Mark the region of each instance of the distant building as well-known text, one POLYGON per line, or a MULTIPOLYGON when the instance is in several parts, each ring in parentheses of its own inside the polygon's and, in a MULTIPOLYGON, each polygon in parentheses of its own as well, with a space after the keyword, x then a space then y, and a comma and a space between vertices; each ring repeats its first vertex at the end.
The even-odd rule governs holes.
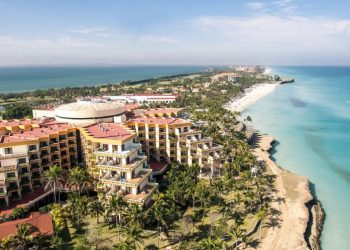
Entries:
POLYGON ((116 100, 121 101, 127 103, 131 103, 135 102, 140 103, 169 103, 173 102, 177 99, 177 95, 171 94, 124 94, 126 95, 114 96, 106 96, 112 100, 116 100))
POLYGON ((237 73, 231 72, 224 72, 216 74, 215 75, 211 77, 212 82, 227 83, 235 83, 239 82, 240 78, 240 77, 237 73))

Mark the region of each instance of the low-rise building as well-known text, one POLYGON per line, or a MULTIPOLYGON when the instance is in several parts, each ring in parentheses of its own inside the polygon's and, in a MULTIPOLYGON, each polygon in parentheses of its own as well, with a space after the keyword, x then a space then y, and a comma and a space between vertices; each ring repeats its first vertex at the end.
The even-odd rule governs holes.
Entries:
POLYGON ((34 237, 41 235, 45 235, 49 236, 53 235, 54 231, 54 228, 51 214, 41 214, 37 212, 31 214, 28 218, 19 219, 7 222, 1 223, 0 226, 0 241, 4 240, 7 237, 16 235, 18 225, 22 224, 27 223, 33 226, 36 230, 31 233, 31 236, 34 237))
POLYGON ((215 75, 211 77, 212 82, 225 83, 235 83, 239 82, 240 78, 240 77, 237 73, 231 72, 224 72, 216 74, 215 75))
POLYGON ((151 93, 149 94, 146 93, 142 94, 126 94, 118 96, 108 96, 107 98, 111 99, 112 100, 118 100, 127 103, 131 103, 135 102, 140 103, 169 103, 173 102, 177 99, 177 95, 171 94, 155 94, 151 93))

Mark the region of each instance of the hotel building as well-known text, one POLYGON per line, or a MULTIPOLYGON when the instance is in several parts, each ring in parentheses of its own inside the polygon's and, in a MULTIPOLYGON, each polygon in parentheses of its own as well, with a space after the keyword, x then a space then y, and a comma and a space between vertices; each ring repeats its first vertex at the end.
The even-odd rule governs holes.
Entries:
POLYGON ((151 178, 152 170, 146 168, 147 164, 147 158, 142 151, 142 146, 138 141, 136 134, 125 125, 114 123, 97 123, 81 128, 81 137, 83 158, 90 174, 99 180, 98 189, 100 195, 108 198, 115 194, 121 195, 128 201, 148 205, 154 192, 157 190, 157 184, 150 182, 151 178))
POLYGON ((76 166, 78 157, 77 150, 77 131, 75 127, 69 124, 52 122, 44 122, 37 120, 14 120, 12 121, 0 121, 0 128, 1 133, 0 144, 0 206, 9 205, 9 202, 21 198, 23 194, 32 192, 34 187, 42 186, 44 180, 41 174, 51 166, 55 164, 59 165, 66 169, 76 166))
POLYGON ((214 144, 211 138, 204 137, 199 130, 193 129, 192 122, 180 118, 182 109, 176 108, 144 109, 129 110, 121 103, 99 100, 89 100, 85 99, 77 103, 63 105, 55 109, 55 118, 43 119, 0 121, 0 207, 7 205, 13 200, 22 198, 23 194, 32 192, 35 187, 42 187, 45 183, 42 173, 56 163, 66 169, 79 165, 86 167, 89 173, 98 181, 97 188, 100 197, 110 198, 113 194, 123 196, 127 201, 145 205, 149 204, 154 193, 157 189, 157 184, 152 182, 152 174, 161 174, 165 170, 168 163, 177 162, 190 165, 199 164, 201 172, 200 176, 204 178, 213 177, 221 167, 220 158, 221 146, 214 144), (152 169, 148 168, 148 163, 162 165, 162 169, 156 173, 152 173, 152 169))
POLYGON ((219 158, 222 147, 213 143, 211 138, 205 137, 202 136, 201 131, 192 129, 192 124, 190 121, 178 118, 163 115, 166 114, 174 114, 181 111, 174 109, 169 109, 167 113, 165 109, 153 110, 144 111, 143 116, 135 116, 127 121, 128 126, 137 134, 149 161, 154 161, 159 162, 164 161, 168 163, 175 162, 191 165, 196 164, 201 167, 201 177, 213 177, 220 167, 220 162, 219 158))

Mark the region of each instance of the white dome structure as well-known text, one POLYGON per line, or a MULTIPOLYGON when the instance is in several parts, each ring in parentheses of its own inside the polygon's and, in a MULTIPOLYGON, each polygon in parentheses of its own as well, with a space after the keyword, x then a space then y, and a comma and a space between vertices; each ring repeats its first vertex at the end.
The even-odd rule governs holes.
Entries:
POLYGON ((86 98, 74 103, 67 104, 59 106, 55 110, 55 117, 57 121, 71 123, 77 125, 83 126, 98 122, 113 122, 119 117, 124 116, 125 109, 125 105, 121 103, 97 99, 90 99, 86 98))

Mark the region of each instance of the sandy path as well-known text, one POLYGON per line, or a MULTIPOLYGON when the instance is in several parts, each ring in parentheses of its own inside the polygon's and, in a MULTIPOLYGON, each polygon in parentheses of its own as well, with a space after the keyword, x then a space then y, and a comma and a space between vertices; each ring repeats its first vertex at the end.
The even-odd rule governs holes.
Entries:
POLYGON ((261 136, 258 143, 258 148, 254 149, 254 154, 266 162, 268 166, 276 176, 276 191, 273 196, 273 201, 271 205, 274 212, 272 217, 263 224, 268 226, 266 234, 261 240, 261 244, 259 244, 258 249, 271 250, 290 250, 309 249, 304 238, 304 233, 306 229, 309 216, 308 210, 305 204, 313 198, 309 190, 309 183, 307 178, 292 173, 279 167, 269 158, 269 154, 267 151, 270 147, 273 138, 269 136, 261 136))

